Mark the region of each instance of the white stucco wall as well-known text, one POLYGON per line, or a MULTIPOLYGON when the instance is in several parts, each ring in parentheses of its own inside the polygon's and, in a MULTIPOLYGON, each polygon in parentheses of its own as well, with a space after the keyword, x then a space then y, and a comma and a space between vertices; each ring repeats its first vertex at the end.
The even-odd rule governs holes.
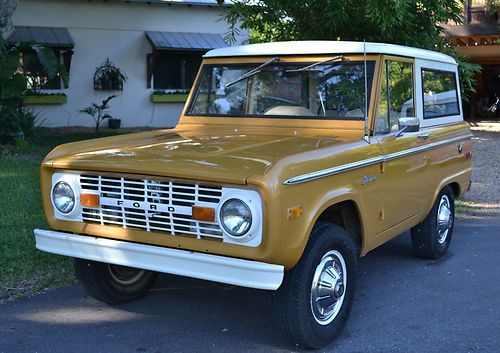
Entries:
MULTIPOLYGON (((150 98, 153 90, 146 87, 146 55, 153 50, 145 35, 145 31, 215 33, 224 35, 227 31, 227 24, 221 20, 221 10, 216 7, 113 2, 89 1, 31 0, 21 0, 13 18, 14 25, 21 26, 67 27, 75 43, 74 52, 71 64, 69 88, 62 90, 68 97, 67 104, 48 106, 32 106, 35 112, 39 112, 40 121, 46 126, 93 126, 93 119, 77 111, 93 102, 99 102, 111 94, 116 93, 120 96, 111 101, 111 115, 122 120, 122 127, 148 126, 155 127, 170 127, 176 125, 184 104, 151 103, 150 98), (104 62, 108 58, 129 76, 122 92, 99 92, 93 90, 93 76, 96 68, 104 62)), ((245 33, 239 40, 246 40, 245 33)))

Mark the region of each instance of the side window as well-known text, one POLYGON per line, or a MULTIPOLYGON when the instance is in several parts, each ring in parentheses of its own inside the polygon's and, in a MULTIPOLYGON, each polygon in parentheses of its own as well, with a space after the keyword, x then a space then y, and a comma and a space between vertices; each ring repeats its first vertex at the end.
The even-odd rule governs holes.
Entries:
POLYGON ((413 64, 408 62, 403 62, 387 60, 384 65, 381 88, 379 99, 377 106, 377 111, 375 123, 375 132, 381 134, 398 130, 398 122, 400 117, 410 117, 415 116, 413 86, 413 64))
POLYGON ((454 72, 426 69, 422 69, 422 87, 424 107, 424 119, 428 119, 456 115, 460 114, 457 91, 456 78, 454 72))

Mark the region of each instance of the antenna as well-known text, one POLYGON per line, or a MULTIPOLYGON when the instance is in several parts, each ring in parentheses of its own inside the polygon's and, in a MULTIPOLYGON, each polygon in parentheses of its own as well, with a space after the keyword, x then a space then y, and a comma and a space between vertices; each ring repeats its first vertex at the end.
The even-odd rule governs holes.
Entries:
POLYGON ((367 73, 367 69, 366 48, 366 42, 364 39, 363 43, 364 61, 364 100, 365 106, 364 127, 364 133, 363 140, 365 140, 369 145, 370 143, 369 135, 368 122, 368 103, 367 98, 368 90, 367 73))

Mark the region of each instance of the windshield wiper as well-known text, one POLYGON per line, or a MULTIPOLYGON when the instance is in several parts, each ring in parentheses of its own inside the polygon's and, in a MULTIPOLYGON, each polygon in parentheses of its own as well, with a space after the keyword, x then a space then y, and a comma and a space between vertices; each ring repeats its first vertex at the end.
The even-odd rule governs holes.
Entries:
POLYGON ((275 57, 255 68, 247 72, 236 79, 226 84, 225 87, 227 88, 241 81, 257 74, 261 72, 261 69, 280 60, 279 57, 275 57))
POLYGON ((332 62, 338 62, 339 60, 342 62, 347 61, 349 60, 343 56, 345 55, 340 55, 318 62, 312 64, 301 68, 295 69, 289 69, 284 72, 293 72, 314 71, 321 71, 323 70, 312 69, 316 66, 332 62))

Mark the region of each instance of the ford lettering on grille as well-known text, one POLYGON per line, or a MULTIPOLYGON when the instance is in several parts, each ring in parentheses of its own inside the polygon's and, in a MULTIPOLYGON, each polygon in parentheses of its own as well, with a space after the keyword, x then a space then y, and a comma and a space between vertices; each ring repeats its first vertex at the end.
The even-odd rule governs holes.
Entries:
MULTIPOLYGON (((142 209, 147 209, 156 211, 167 212, 176 212, 176 208, 175 208, 171 206, 166 206, 158 202, 152 201, 155 203, 144 202, 146 203, 141 203, 134 201, 123 200, 119 200, 115 202, 117 206, 121 206, 130 208, 130 207, 142 209)), ((102 203, 104 202, 102 201, 107 199, 103 197, 101 199, 101 205, 102 203)), ((190 207, 187 211, 188 212, 192 211, 190 207)), ((180 213, 184 213, 181 210, 180 213)), ((112 203, 114 200, 110 202, 112 203)))

